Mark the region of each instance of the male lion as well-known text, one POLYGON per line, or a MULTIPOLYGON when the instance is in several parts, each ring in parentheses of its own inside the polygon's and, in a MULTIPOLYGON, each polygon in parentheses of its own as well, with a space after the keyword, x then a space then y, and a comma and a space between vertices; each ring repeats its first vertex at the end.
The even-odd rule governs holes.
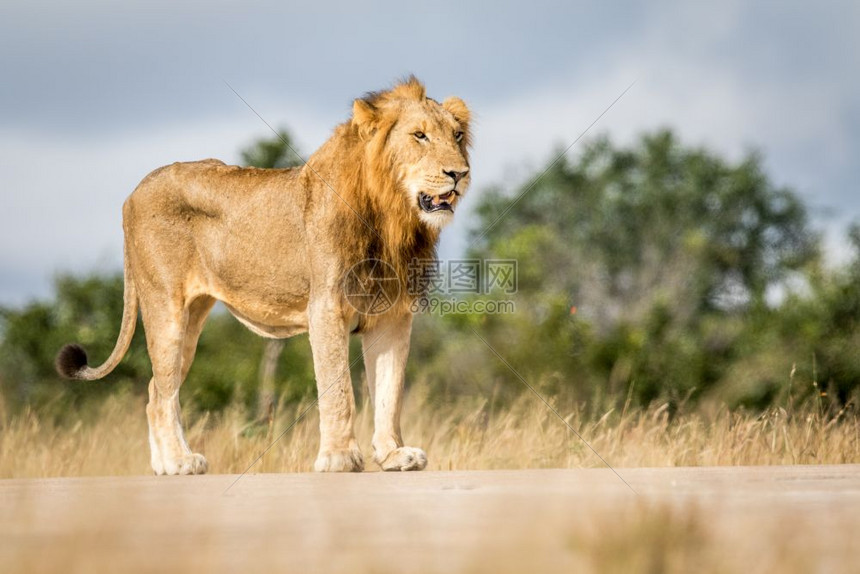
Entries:
POLYGON ((101 367, 88 367, 86 354, 79 345, 66 345, 57 356, 56 367, 64 377, 87 380, 102 378, 114 369, 129 347, 140 307, 153 371, 147 408, 152 467, 156 474, 194 474, 207 472, 206 458, 190 450, 183 433, 178 393, 191 365, 202 326, 217 299, 252 331, 266 337, 284 338, 307 331, 311 343, 319 400, 321 442, 314 468, 318 471, 362 471, 364 462, 353 431, 355 409, 348 364, 349 332, 361 333, 367 379, 374 407, 373 459, 385 470, 422 470, 427 464, 423 450, 403 445, 399 419, 412 320, 410 306, 415 289, 407 289, 407 267, 412 261, 433 259, 440 230, 448 222, 470 182, 468 157, 470 112, 462 100, 453 96, 440 103, 426 96, 424 85, 412 76, 387 91, 371 93, 354 101, 352 119, 338 126, 329 140, 299 169, 262 169, 228 166, 217 160, 171 164, 146 176, 123 205, 125 303, 120 335, 111 355, 101 367), (343 287, 347 276, 354 285, 373 285, 381 264, 397 281, 376 281, 389 305, 383 313, 364 313, 350 301, 343 287))

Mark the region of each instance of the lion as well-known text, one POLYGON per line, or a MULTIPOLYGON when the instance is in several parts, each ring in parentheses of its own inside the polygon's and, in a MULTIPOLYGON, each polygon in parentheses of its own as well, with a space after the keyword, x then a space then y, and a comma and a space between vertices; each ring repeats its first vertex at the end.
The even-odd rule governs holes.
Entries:
POLYGON ((421 448, 403 445, 400 416, 415 294, 408 284, 409 262, 433 260, 440 232, 450 222, 469 186, 470 111, 461 98, 450 97, 440 102, 426 96, 424 85, 413 76, 383 91, 369 93, 353 102, 352 117, 335 128, 332 136, 300 168, 262 169, 227 165, 213 159, 162 166, 145 177, 123 204, 124 256, 124 308, 119 338, 104 364, 91 368, 84 350, 74 343, 61 348, 55 366, 66 379, 95 380, 110 374, 128 350, 140 310, 152 369, 147 412, 152 469, 157 475, 204 474, 209 466, 202 454, 192 452, 184 436, 178 391, 189 372, 204 322, 218 300, 241 322, 262 337, 285 338, 308 331, 312 352, 320 415, 320 448, 313 468, 320 472, 363 471, 364 460, 354 434, 355 405, 348 361, 349 333, 360 334, 369 393, 374 406, 373 459, 384 471, 424 470, 428 459, 421 448), (374 284, 374 274, 380 261, 396 280, 378 283, 389 302, 383 312, 366 312, 344 293, 345 276, 362 285, 374 284))

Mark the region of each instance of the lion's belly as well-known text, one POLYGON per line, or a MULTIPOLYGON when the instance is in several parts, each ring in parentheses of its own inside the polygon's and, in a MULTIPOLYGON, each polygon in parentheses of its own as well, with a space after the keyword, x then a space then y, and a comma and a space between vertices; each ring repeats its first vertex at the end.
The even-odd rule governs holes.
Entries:
POLYGON ((287 312, 275 313, 270 312, 261 314, 262 317, 253 316, 241 311, 225 302, 227 309, 243 324, 253 332, 261 336, 276 339, 286 338, 308 331, 306 307, 300 311, 292 310, 287 312))
POLYGON ((273 338, 284 338, 306 332, 308 327, 307 311, 309 291, 309 283, 305 268, 294 268, 286 273, 270 273, 264 278, 257 275, 246 266, 247 274, 240 278, 227 274, 227 276, 216 274, 208 278, 205 291, 224 303, 228 310, 241 322, 258 335, 273 338))

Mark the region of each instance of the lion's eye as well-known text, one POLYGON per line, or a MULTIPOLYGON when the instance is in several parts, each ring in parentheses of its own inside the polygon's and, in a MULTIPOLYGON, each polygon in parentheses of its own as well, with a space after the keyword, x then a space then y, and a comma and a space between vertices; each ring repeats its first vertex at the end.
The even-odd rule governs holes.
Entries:
POLYGON ((457 142, 460 142, 462 139, 464 135, 465 134, 461 131, 457 131, 454 135, 457 142))
POLYGON ((427 137, 425 133, 420 131, 413 132, 413 136, 418 140, 427 140, 427 137))

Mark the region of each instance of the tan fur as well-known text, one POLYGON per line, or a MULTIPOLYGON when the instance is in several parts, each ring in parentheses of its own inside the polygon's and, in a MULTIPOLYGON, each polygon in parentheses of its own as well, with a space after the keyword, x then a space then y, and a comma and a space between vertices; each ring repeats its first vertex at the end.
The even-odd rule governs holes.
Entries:
POLYGON ((312 347, 319 399, 321 440, 315 468, 320 471, 358 471, 364 464, 353 433, 355 410, 348 365, 348 337, 351 326, 362 334, 368 382, 375 403, 374 460, 387 470, 423 469, 427 458, 421 449, 402 446, 399 417, 411 322, 407 292, 407 267, 412 259, 433 258, 440 229, 450 220, 450 212, 425 213, 418 207, 418 193, 436 197, 456 190, 453 207, 468 187, 469 112, 462 100, 450 97, 441 104, 427 97, 423 85, 413 77, 386 91, 368 94, 354 103, 352 119, 337 127, 331 138, 300 169, 272 170, 228 166, 217 160, 173 164, 156 170, 143 180, 124 205, 126 299, 121 338, 106 364, 91 369, 80 347, 63 349, 57 367, 66 376, 88 380, 109 374, 123 356, 133 333, 139 302, 153 368, 148 407, 152 469, 158 474, 204 473, 208 466, 202 455, 191 452, 183 435, 178 391, 189 370, 204 321, 216 300, 221 300, 238 319, 260 335, 281 338, 308 331, 312 347), (359 314, 344 295, 343 282, 348 269, 371 273, 362 260, 381 259, 398 272, 400 298, 385 314, 359 314), (458 182, 444 172, 465 173, 458 182), (416 130, 426 135, 426 140, 415 137, 416 130))

